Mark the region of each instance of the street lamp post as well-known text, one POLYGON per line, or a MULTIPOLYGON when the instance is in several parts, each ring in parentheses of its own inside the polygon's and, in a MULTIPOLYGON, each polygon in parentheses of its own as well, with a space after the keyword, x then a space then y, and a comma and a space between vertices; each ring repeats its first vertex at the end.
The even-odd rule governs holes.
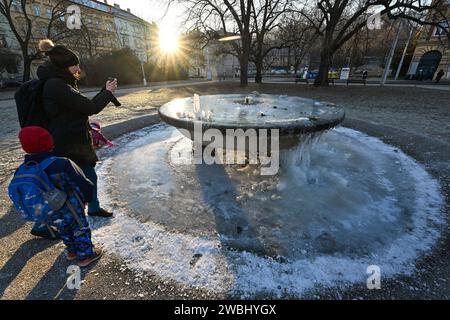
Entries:
POLYGON ((395 76, 395 80, 397 80, 400 74, 404 61, 407 51, 409 45, 414 29, 414 28, 412 25, 410 31, 404 50, 395 76))
POLYGON ((146 86, 147 86, 147 80, 145 75, 144 62, 147 62, 146 55, 145 53, 141 53, 140 55, 139 53, 139 59, 141 63, 141 67, 143 79, 143 85, 146 86))
POLYGON ((402 27, 402 21, 400 21, 396 36, 392 44, 388 58, 386 62, 385 67, 380 85, 382 86, 385 85, 389 72, 393 58, 397 45, 402 27))
POLYGON ((142 61, 141 60, 141 65, 143 77, 143 85, 146 86, 147 86, 147 80, 145 74, 144 66, 144 62, 142 61))

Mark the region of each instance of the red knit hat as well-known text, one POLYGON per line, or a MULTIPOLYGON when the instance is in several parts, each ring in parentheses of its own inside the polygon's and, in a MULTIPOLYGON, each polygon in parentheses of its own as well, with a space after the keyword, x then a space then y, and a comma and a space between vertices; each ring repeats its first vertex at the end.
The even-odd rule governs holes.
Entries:
POLYGON ((26 153, 31 154, 41 153, 50 151, 54 148, 54 144, 53 139, 51 135, 48 131, 43 128, 35 126, 29 126, 31 127, 26 127, 21 130, 19 134, 19 139, 23 149, 26 153))

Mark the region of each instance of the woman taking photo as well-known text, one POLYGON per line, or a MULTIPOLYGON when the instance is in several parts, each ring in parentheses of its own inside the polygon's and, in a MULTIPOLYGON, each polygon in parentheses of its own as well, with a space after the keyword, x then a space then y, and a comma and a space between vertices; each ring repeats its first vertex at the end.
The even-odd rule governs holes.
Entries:
POLYGON ((67 157, 76 163, 83 171, 87 178, 93 182, 95 187, 93 201, 88 204, 88 212, 89 216, 111 217, 113 214, 101 208, 97 195, 97 178, 95 167, 98 159, 93 147, 89 127, 88 117, 100 113, 114 98, 113 94, 117 88, 117 79, 106 82, 106 89, 91 100, 79 92, 77 85, 80 75, 79 59, 75 53, 63 46, 59 45, 55 46, 51 40, 40 40, 39 49, 50 59, 37 69, 37 74, 40 80, 45 82, 42 95, 43 99, 43 105, 49 121, 48 129, 53 136, 55 147, 54 152, 56 156, 67 157))

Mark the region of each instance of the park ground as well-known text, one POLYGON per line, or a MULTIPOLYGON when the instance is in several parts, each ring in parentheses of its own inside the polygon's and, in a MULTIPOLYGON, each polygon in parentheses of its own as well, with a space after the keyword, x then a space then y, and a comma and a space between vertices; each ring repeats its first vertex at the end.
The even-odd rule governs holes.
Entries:
MULTIPOLYGON (((450 162, 450 91, 426 88, 363 86, 359 85, 316 88, 302 84, 250 84, 248 88, 242 89, 235 83, 218 83, 188 84, 184 86, 129 89, 118 94, 123 107, 108 106, 102 113, 92 118, 106 126, 128 121, 131 131, 133 122, 128 120, 156 113, 158 107, 172 99, 191 96, 195 93, 203 95, 207 94, 253 92, 294 95, 335 103, 346 108, 347 119, 344 125, 366 132, 400 148, 424 166, 430 174, 439 181, 446 200, 445 215, 450 212, 450 162)), ((128 269, 118 257, 108 253, 93 267, 83 272, 83 283, 79 292, 65 289, 67 263, 64 256, 62 243, 37 239, 29 234, 30 225, 22 221, 19 215, 14 212, 6 192, 8 181, 23 157, 17 139, 19 127, 13 100, 2 100, 0 104, 0 278, 0 299, 211 299, 230 298, 215 293, 189 288, 165 279, 160 279, 151 274, 138 274, 128 269)), ((384 281, 381 290, 369 291, 363 285, 319 290, 301 298, 360 299, 450 299, 450 246, 449 229, 442 230, 443 236, 433 251, 417 261, 415 275, 411 277, 402 276, 384 281)))

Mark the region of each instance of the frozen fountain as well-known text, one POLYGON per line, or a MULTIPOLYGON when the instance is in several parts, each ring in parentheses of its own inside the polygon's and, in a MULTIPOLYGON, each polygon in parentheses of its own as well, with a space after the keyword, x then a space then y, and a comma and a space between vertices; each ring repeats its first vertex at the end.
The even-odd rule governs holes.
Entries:
POLYGON ((340 124, 345 119, 345 113, 342 108, 330 103, 323 103, 298 97, 270 95, 254 93, 250 95, 220 95, 200 96, 196 95, 192 98, 180 99, 170 102, 159 109, 159 114, 162 120, 175 127, 181 129, 181 133, 190 132, 189 137, 193 137, 194 125, 200 125, 203 131, 210 129, 219 129, 225 136, 227 130, 246 129, 278 129, 280 138, 280 148, 285 149, 298 145, 304 136, 330 129, 340 124))
POLYGON ((184 284, 209 290, 230 292, 247 297, 262 293, 278 297, 284 295, 298 296, 316 286, 332 286, 338 283, 366 283, 368 265, 378 265, 383 273, 383 278, 413 272, 416 257, 431 248, 439 236, 442 200, 438 184, 423 168, 397 148, 385 144, 380 140, 347 128, 335 128, 345 117, 341 107, 296 97, 253 94, 249 96, 241 95, 204 96, 174 100, 160 108, 160 116, 168 125, 160 124, 126 135, 116 143, 122 147, 112 151, 100 170, 100 189, 105 191, 102 202, 116 202, 116 218, 112 224, 96 232, 95 236, 107 249, 119 253, 133 269, 148 271, 184 284), (277 175, 266 177, 259 175, 259 165, 210 165, 193 163, 193 142, 183 134, 193 129, 196 122, 206 129, 262 128, 280 130, 281 169, 277 175), (318 142, 315 137, 325 131, 318 142))

